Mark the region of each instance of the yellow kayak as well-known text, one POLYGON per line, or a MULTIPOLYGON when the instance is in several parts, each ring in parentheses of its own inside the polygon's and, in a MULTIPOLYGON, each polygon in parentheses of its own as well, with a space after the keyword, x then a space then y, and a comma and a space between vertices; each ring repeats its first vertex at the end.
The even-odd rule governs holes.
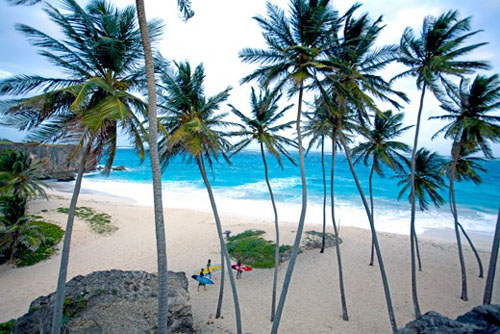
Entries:
MULTIPOLYGON (((215 264, 211 266, 210 269, 209 273, 214 273, 212 272, 220 271, 221 269, 221 265, 219 264, 215 264)), ((199 270, 194 272, 195 275, 199 275, 201 271, 202 270, 199 270)), ((207 270, 208 269, 204 268, 204 273, 207 274, 207 270)))

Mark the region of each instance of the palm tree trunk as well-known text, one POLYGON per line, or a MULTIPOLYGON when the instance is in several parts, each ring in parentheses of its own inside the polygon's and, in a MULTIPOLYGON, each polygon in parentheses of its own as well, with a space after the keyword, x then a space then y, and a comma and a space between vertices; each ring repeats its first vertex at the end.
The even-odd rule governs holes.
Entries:
POLYGON ((492 245, 492 249, 491 253, 485 288, 483 299, 483 303, 488 305, 491 303, 491 299, 493 290, 495 274, 498 255, 499 248, 500 244, 500 207, 497 218, 496 228, 492 245))
POLYGON ((415 262, 415 214, 416 210, 415 187, 415 167, 416 153, 418 145, 418 140, 421 117, 426 89, 426 82, 423 83, 418 113, 413 147, 412 151, 411 168, 411 191, 410 195, 411 207, 410 236, 411 267, 411 275, 412 295, 415 318, 419 318, 421 314, 418 298, 416 269, 415 262))
MULTIPOLYGON (((369 177, 369 186, 370 204, 370 208, 372 216, 372 220, 374 220, 373 212, 374 210, 373 200, 372 185, 372 180, 374 169, 374 165, 372 165, 369 177)), ((373 266, 374 256, 374 241, 372 237, 371 248, 370 262, 369 265, 372 266, 373 266)))
POLYGON ((167 266, 166 243, 164 224, 162 194, 161 175, 157 143, 157 111, 156 84, 154 74, 154 66, 151 47, 148 30, 144 4, 144 0, 136 0, 137 13, 144 50, 147 81, 148 105, 149 141, 149 148, 153 180, 154 207, 155 219, 155 226, 157 249, 158 281, 158 333, 163 334, 168 332, 168 277, 167 266))
POLYGON ((296 235, 289 262, 285 276, 281 293, 271 331, 271 334, 277 334, 283 309, 292 275, 300 244, 303 230, 307 206, 307 192, 305 171, 304 164, 304 158, 302 140, 300 123, 303 94, 303 82, 301 82, 299 89, 299 96, 297 118, 296 125, 299 150, 299 157, 301 177, 302 187, 302 207, 298 225, 296 235))
POLYGON ((274 319, 276 304, 277 285, 278 275, 278 271, 280 258, 279 249, 279 232, 278 215, 273 193, 269 179, 268 174, 268 168, 267 163, 265 157, 263 144, 261 141, 260 145, 262 158, 264 166, 265 173, 265 177, 271 200, 273 208, 275 221, 276 246, 275 249, 275 261, 273 281, 272 301, 271 308, 271 319, 270 317, 271 323, 274 319))
MULTIPOLYGON (((216 312, 215 318, 217 319, 220 318, 223 299, 224 289, 225 273, 224 254, 221 248, 221 260, 220 258, 221 264, 221 278, 219 290, 219 294, 216 312)), ((231 270, 230 267, 229 270, 231 270)))
POLYGON ((349 320, 346 302, 346 298, 344 288, 343 272, 342 267, 342 262, 340 250, 340 243, 339 232, 337 228, 335 217, 334 196, 334 180, 335 160, 336 152, 335 143, 335 139, 336 135, 335 132, 332 135, 332 153, 331 176, 331 207, 332 221, 334 230, 334 234, 336 239, 336 250, 338 266, 339 278, 339 284, 341 300, 342 312, 342 316, 343 320, 347 321, 349 320))
POLYGON ((479 278, 483 278, 483 267, 482 262, 478 253, 472 241, 466 232, 461 223, 458 222, 458 226, 466 239, 468 242, 475 256, 478 263, 479 270, 479 274, 478 276, 479 278))
POLYGON ((323 201, 323 221, 322 240, 322 244, 321 248, 320 253, 324 253, 325 244, 326 222, 326 199, 327 195, 326 182, 325 165, 324 160, 324 136, 322 136, 321 143, 321 162, 322 166, 323 186, 323 196, 324 194, 323 201))
POLYGON ((458 220, 458 216, 455 202, 454 187, 455 172, 456 164, 454 160, 451 167, 450 184, 449 188, 450 194, 450 207, 454 218, 455 236, 456 234, 459 261, 461 269, 462 286, 461 293, 461 299, 465 301, 469 300, 468 299, 467 292, 467 281, 465 263, 461 241, 460 235, 460 231, 458 225, 459 224, 458 220))
POLYGON ((219 238, 220 243, 220 247, 224 255, 226 262, 232 290, 234 304, 235 308, 236 326, 236 330, 237 334, 242 334, 241 316, 237 291, 234 278, 231 269, 231 262, 223 236, 222 228, 211 186, 207 177, 204 165, 203 158, 196 157, 197 163, 199 168, 208 193, 216 224, 217 231, 219 238))
POLYGON ((388 311, 391 326, 393 333, 397 333, 397 325, 392 304, 389 287, 382 256, 380 249, 372 216, 358 178, 354 168, 348 147, 343 134, 340 132, 340 137, 350 168, 352 174, 359 192, 369 220, 371 231, 381 275, 388 311))
POLYGON ((421 271, 422 271, 421 259, 420 256, 419 245, 417 235, 418 234, 414 233, 415 245, 417 259, 418 265, 418 270, 421 271))
POLYGON ((91 141, 85 149, 82 154, 79 166, 79 168, 70 204, 68 215, 61 256, 61 260, 54 304, 51 333, 54 334, 61 334, 62 316, 64 303, 65 289, 70 248, 73 224, 78 197, 80 192, 83 175, 85 170, 86 160, 91 147, 91 141))

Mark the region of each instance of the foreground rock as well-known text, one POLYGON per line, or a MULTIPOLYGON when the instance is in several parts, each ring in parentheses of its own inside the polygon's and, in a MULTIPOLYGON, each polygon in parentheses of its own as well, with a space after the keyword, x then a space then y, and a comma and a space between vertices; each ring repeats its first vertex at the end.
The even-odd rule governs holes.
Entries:
POLYGON ((452 320, 433 311, 428 312, 421 317, 407 324, 405 327, 398 331, 398 334, 437 333, 448 334, 446 333, 461 334, 471 333, 484 334, 500 334, 500 305, 482 305, 475 308, 454 320, 452 320))
MULTIPOLYGON (((67 283, 63 320, 63 333, 92 334, 157 333, 157 276, 143 271, 128 271, 112 270, 92 273, 86 276, 77 276, 67 283)), ((169 272, 169 333, 185 334, 193 333, 193 322, 191 308, 189 302, 188 283, 184 272, 169 272)), ((29 312, 17 320, 15 328, 13 333, 19 334, 38 333, 50 333, 50 329, 55 293, 48 296, 42 296, 31 303, 29 312)))

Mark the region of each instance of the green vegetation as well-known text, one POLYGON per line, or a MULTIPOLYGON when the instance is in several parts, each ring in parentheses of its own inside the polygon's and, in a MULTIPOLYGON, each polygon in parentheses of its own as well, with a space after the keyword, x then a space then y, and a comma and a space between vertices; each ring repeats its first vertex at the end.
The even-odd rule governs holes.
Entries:
POLYGON ((85 300, 82 296, 78 296, 74 299, 72 296, 68 296, 64 298, 63 315, 62 323, 65 325, 73 318, 74 318, 80 314, 85 308, 87 304, 87 300, 85 300))
MULTIPOLYGON (((57 225, 41 221, 34 221, 30 224, 37 226, 43 235, 44 239, 38 248, 34 251, 27 248, 21 249, 18 253, 16 262, 18 266, 29 266, 39 262, 46 259, 52 255, 55 251, 55 247, 61 240, 64 234, 64 230, 57 225)), ((30 231, 26 232, 30 234, 30 231)))
POLYGON ((0 323, 0 334, 8 334, 12 333, 16 323, 16 320, 13 319, 3 323, 0 323))
MULTIPOLYGON (((75 216, 76 216, 86 221, 89 225, 92 231, 96 233, 101 235, 106 234, 110 234, 116 231, 119 228, 111 224, 111 216, 106 213, 95 212, 92 208, 86 207, 77 207, 75 210, 75 216)), ((61 207, 57 208, 57 212, 61 213, 68 214, 69 210, 68 208, 61 207)))
MULTIPOLYGON (((273 268, 275 264, 275 250, 276 244, 261 237, 260 236, 266 232, 258 230, 248 230, 244 232, 228 238, 227 245, 228 252, 233 258, 240 259, 244 263, 256 268, 273 268)), ((287 245, 283 245, 278 248, 281 255, 291 250, 291 246, 287 245)))

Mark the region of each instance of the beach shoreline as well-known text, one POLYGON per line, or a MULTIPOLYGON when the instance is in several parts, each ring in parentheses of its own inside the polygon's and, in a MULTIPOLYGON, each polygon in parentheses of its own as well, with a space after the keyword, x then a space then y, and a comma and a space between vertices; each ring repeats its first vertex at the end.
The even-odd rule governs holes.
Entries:
MULTIPOLYGON (((341 319, 335 250, 331 247, 322 254, 317 250, 304 251, 298 257, 280 328, 283 332, 296 333, 310 332, 321 333, 386 333, 390 331, 378 266, 368 267, 371 240, 369 230, 354 227, 342 226, 340 231, 343 242, 341 247, 350 320, 346 322, 341 319)), ((153 211, 151 206, 144 206, 125 198, 90 192, 81 194, 78 206, 88 206, 97 211, 109 213, 118 230, 110 236, 100 236, 93 233, 83 221, 76 219, 69 265, 68 279, 80 274, 84 275, 94 271, 111 269, 156 271, 156 258, 153 211)), ((165 213, 169 270, 186 272, 190 282, 189 287, 195 327, 198 333, 235 332, 232 300, 230 289, 226 290, 223 309, 223 319, 213 320, 218 293, 219 276, 214 275, 215 286, 206 291, 197 292, 195 282, 189 278, 190 274, 205 264, 208 258, 217 263, 220 257, 215 225, 211 212, 171 208, 167 206, 165 213), (215 323, 206 324, 210 318, 215 323)), ((419 292, 422 311, 434 310, 453 318, 481 303, 485 280, 477 278, 477 266, 472 253, 466 245, 465 253, 469 282, 469 302, 459 300, 460 278, 456 247, 448 231, 430 231, 419 237, 424 270, 419 275, 419 292)), ((30 302, 39 296, 54 292, 60 257, 59 252, 49 259, 30 267, 18 268, 0 267, 0 293, 3 297, 0 307, 0 322, 16 318, 27 312, 30 302)), ((398 326, 412 320, 412 309, 409 272, 409 243, 408 236, 382 232, 379 238, 389 279, 398 326)), ((245 332, 263 333, 270 331, 269 313, 273 270, 254 270, 237 283, 245 332)), ((57 212, 57 207, 67 207, 71 194, 55 188, 50 191, 50 201, 38 200, 29 203, 29 212, 64 227, 66 215, 57 212)), ((225 214, 221 206, 223 230, 231 230, 234 235, 249 229, 265 230, 265 239, 274 240, 274 227, 270 220, 225 214)), ((296 222, 284 221, 281 225, 281 243, 292 244, 295 236, 296 222)), ((470 238, 478 242, 479 253, 486 267, 490 257, 487 237, 479 238, 473 233, 470 238)), ((492 302, 500 304, 500 287, 497 279, 492 302)), ((288 263, 282 263, 279 272, 280 286, 288 263)), ((305 230, 320 230, 320 224, 306 225, 305 230)), ((327 231, 332 233, 332 227, 327 225, 327 231)))

